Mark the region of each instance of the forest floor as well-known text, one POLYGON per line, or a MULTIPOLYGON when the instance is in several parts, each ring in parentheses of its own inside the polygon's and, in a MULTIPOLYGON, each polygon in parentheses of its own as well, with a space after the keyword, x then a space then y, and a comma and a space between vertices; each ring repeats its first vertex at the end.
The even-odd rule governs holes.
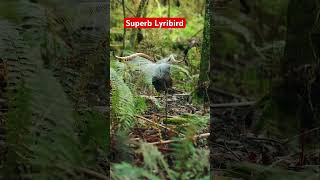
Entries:
POLYGON ((204 138, 208 137, 209 129, 209 114, 208 107, 202 106, 196 106, 192 105, 191 98, 191 93, 186 93, 176 92, 171 94, 158 96, 147 96, 143 95, 148 101, 149 109, 141 116, 136 117, 138 121, 142 122, 133 129, 131 136, 133 140, 143 140, 146 142, 158 145, 163 152, 172 151, 165 146, 173 142, 171 139, 185 136, 179 129, 185 125, 184 119, 179 117, 185 115, 192 115, 200 117, 207 119, 206 127, 199 130, 198 129, 196 137, 200 135, 200 138, 204 138), (157 102, 166 106, 164 113, 155 107, 157 102), (139 125, 144 124, 143 127, 139 125))
MULTIPOLYGON (((211 112, 212 120, 211 124, 212 128, 212 132, 209 131, 210 124, 208 120, 206 128, 197 131, 194 137, 193 141, 196 146, 208 149, 210 146, 211 171, 217 176, 231 176, 245 179, 249 178, 252 172, 262 173, 288 173, 311 172, 311 179, 317 177, 316 175, 319 171, 320 150, 315 146, 304 150, 303 155, 300 149, 291 149, 290 143, 297 143, 298 136, 291 139, 273 139, 262 136, 257 136, 251 132, 250 127, 246 127, 248 116, 252 115, 253 101, 248 101, 244 103, 238 102, 240 97, 230 93, 216 89, 215 99, 220 103, 213 105, 211 112), (208 144, 206 140, 211 133, 213 141, 208 144), (254 166, 256 165, 264 165, 262 166, 254 166)), ((142 122, 134 128, 130 135, 131 139, 135 141, 141 140, 158 146, 158 149, 165 154, 173 151, 169 144, 177 142, 175 138, 184 136, 177 130, 180 126, 164 124, 165 120, 185 114, 194 114, 208 118, 209 108, 204 106, 194 106, 191 101, 191 94, 183 92, 177 92, 166 96, 144 96, 149 102, 149 109, 141 116, 137 116, 137 121, 142 122), (167 114, 160 112, 154 107, 157 99, 162 104, 167 104, 167 114)), ((135 159, 137 164, 141 163, 139 159, 135 159)))
POLYGON ((245 123, 246 117, 250 111, 250 107, 234 107, 230 108, 215 110, 212 124, 212 128, 214 140, 210 150, 214 171, 220 172, 220 168, 226 168, 230 162, 248 162, 263 165, 265 165, 270 168, 275 167, 281 167, 290 170, 301 170, 309 168, 319 173, 319 167, 318 163, 320 158, 319 149, 314 146, 313 148, 305 149, 302 155, 301 149, 289 149, 291 148, 290 144, 297 140, 298 136, 290 139, 275 139, 262 136, 257 136, 247 127, 245 127, 245 123))

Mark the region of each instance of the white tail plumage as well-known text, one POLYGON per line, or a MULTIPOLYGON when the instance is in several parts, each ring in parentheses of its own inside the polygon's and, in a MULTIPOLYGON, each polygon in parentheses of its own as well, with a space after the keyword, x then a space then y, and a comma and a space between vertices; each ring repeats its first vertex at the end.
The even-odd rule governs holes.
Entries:
POLYGON ((116 58, 122 61, 129 61, 135 58, 135 57, 139 57, 137 56, 145 58, 150 61, 155 62, 156 62, 155 59, 150 56, 143 53, 134 53, 134 54, 127 56, 123 57, 117 56, 115 56, 116 58))

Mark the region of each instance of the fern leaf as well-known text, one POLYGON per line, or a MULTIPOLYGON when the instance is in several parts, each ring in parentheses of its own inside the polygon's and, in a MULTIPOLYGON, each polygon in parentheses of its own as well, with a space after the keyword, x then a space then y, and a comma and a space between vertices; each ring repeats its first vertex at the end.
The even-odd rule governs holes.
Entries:
POLYGON ((110 77, 112 85, 111 107, 111 113, 114 117, 113 118, 113 125, 118 126, 120 131, 121 130, 125 130, 131 127, 132 126, 135 113, 134 104, 134 99, 132 94, 129 88, 125 83, 122 78, 118 75, 116 71, 111 68, 110 71, 110 77))

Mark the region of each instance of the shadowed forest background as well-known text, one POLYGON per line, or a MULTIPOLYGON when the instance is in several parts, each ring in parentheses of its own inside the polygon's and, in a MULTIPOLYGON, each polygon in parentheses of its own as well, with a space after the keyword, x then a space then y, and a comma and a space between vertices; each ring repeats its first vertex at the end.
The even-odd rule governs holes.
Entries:
POLYGON ((107 158, 109 145, 108 109, 108 90, 106 86, 109 72, 106 48, 108 34, 106 12, 107 5, 106 1, 95 1, 94 3, 87 1, 78 2, 65 0, 0 0, 0 179, 6 180, 17 179, 45 180, 50 179, 108 179, 109 165, 107 158))

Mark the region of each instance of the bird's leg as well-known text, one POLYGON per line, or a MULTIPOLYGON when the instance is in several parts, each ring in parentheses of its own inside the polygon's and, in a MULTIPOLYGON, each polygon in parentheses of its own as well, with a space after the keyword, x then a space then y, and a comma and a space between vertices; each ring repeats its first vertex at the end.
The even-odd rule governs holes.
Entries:
MULTIPOLYGON (((167 123, 168 115, 168 95, 167 97, 168 91, 166 86, 165 89, 165 119, 167 123)), ((169 138, 167 136, 168 131, 167 133, 167 129, 164 129, 164 135, 165 139, 169 138)))
POLYGON ((167 122, 168 112, 168 97, 167 96, 168 92, 166 89, 165 94, 165 116, 167 122))
POLYGON ((304 138, 305 134, 304 136, 305 131, 303 129, 302 132, 300 136, 300 146, 301 150, 299 159, 298 166, 303 166, 304 164, 304 146, 305 136, 304 138))

